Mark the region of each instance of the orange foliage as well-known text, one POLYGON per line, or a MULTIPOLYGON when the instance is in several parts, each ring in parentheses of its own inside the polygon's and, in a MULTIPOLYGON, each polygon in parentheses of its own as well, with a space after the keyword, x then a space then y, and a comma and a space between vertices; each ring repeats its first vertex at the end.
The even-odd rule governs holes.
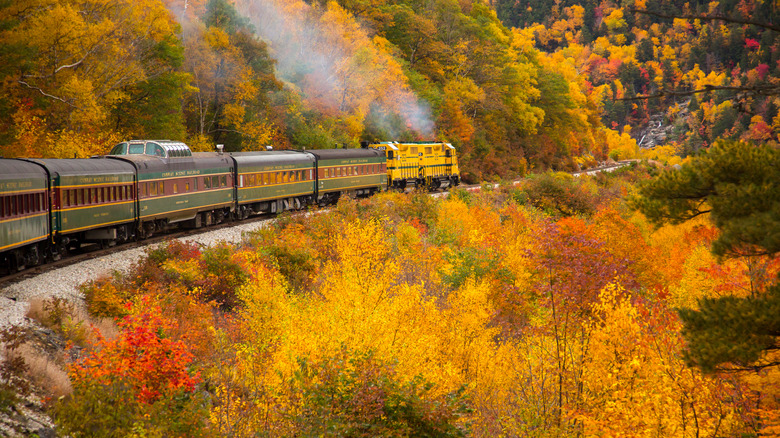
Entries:
POLYGON ((194 358, 182 341, 176 341, 166 337, 166 333, 175 328, 176 323, 163 317, 160 308, 151 304, 150 299, 146 298, 130 308, 130 314, 118 323, 123 332, 114 340, 107 340, 97 333, 98 339, 95 351, 71 367, 70 374, 75 387, 90 382, 108 384, 119 380, 129 386, 132 392, 139 402, 152 403, 164 396, 168 396, 179 391, 192 392, 199 381, 198 375, 189 373, 188 367, 194 358))

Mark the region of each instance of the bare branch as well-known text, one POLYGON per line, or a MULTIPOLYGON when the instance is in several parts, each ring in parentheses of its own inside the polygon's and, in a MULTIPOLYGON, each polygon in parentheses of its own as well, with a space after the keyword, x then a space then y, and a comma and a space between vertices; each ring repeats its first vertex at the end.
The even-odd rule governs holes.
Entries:
POLYGON ((672 19, 700 20, 707 21, 722 21, 730 23, 753 25, 759 27, 777 32, 780 32, 780 26, 775 25, 770 23, 760 22, 750 19, 743 19, 724 15, 719 13, 713 14, 703 15, 685 14, 675 15, 641 9, 627 8, 630 12, 649 15, 661 18, 672 19))
POLYGON ((39 92, 44 96, 48 98, 54 99, 61 102, 66 104, 74 108, 78 108, 74 104, 62 98, 49 94, 45 92, 39 87, 31 85, 26 82, 20 80, 16 82, 27 87, 32 90, 35 90, 39 92))
POLYGON ((66 65, 61 66, 56 69, 54 73, 58 73, 62 70, 68 68, 73 68, 78 66, 81 65, 88 55, 89 53, 86 55, 80 60, 72 64, 66 65))
POLYGON ((725 86, 712 86, 708 85, 701 89, 685 91, 667 90, 663 90, 655 94, 647 95, 640 95, 632 97, 615 98, 614 101, 628 101, 645 100, 653 98, 688 96, 696 94, 705 93, 715 91, 732 91, 752 94, 757 95, 776 95, 780 94, 780 85, 770 85, 747 87, 725 86))

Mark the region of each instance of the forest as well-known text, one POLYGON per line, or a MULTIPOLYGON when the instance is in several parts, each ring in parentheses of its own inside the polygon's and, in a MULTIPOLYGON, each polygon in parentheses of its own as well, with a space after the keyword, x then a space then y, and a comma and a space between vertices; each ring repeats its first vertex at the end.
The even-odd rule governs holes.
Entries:
MULTIPOLYGON (((419 1, 345 0, 340 2, 192 0, 10 0, 0 4, 0 45, 4 62, 0 70, 0 154, 9 157, 83 157, 106 153, 113 144, 131 138, 162 138, 184 141, 196 150, 212 150, 218 142, 229 150, 255 150, 269 144, 278 149, 356 147, 360 141, 448 140, 460 150, 466 181, 512 177, 543 169, 574 170, 609 158, 689 156, 720 137, 757 141, 776 140, 778 49, 774 28, 712 20, 667 19, 634 11, 647 9, 644 2, 612 3, 523 2, 419 1), (659 123, 670 126, 657 150, 640 150, 644 130, 659 123)), ((652 8, 669 15, 701 14, 777 18, 774 2, 744 1, 738 4, 662 2, 652 8)))

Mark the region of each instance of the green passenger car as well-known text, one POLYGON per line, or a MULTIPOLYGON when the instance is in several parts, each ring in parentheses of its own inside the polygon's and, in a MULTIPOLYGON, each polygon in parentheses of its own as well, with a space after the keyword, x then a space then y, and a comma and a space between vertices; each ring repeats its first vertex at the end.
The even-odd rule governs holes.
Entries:
POLYGON ((287 210, 299 209, 313 203, 315 187, 315 160, 312 155, 294 151, 266 151, 262 152, 244 152, 230 153, 235 162, 236 176, 236 196, 240 217, 244 218, 250 215, 262 213, 275 213, 287 210))
POLYGON ((76 247, 82 243, 91 242, 112 242, 125 240, 132 236, 132 225, 135 219, 134 187, 135 173, 133 167, 127 164, 111 160, 99 159, 34 159, 29 160, 45 167, 49 175, 51 191, 51 230, 53 239, 67 246, 76 247))
POLYGON ((144 237, 175 223, 182 223, 186 226, 198 227, 221 222, 234 210, 232 160, 226 155, 214 153, 194 153, 188 156, 130 155, 109 156, 133 165, 137 172, 137 205, 140 236, 144 237))
POLYGON ((39 264, 44 253, 41 244, 45 244, 49 236, 47 174, 41 166, 20 160, 0 159, 0 263, 7 270, 21 270, 28 264, 39 264))
POLYGON ((343 194, 354 196, 369 196, 376 192, 385 190, 387 186, 387 178, 386 161, 384 152, 371 149, 353 149, 313 150, 308 152, 316 157, 316 169, 318 181, 316 192, 317 201, 322 204, 334 202, 343 194))

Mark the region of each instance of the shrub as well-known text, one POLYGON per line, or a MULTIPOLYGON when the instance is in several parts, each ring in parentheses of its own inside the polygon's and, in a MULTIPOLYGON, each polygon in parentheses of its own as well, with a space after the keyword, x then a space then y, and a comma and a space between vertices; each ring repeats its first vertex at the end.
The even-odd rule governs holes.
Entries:
POLYGON ((457 424, 460 416, 469 411, 468 402, 461 391, 439 397, 432 397, 433 385, 418 377, 409 382, 398 382, 396 373, 390 364, 383 363, 370 352, 351 352, 344 348, 335 355, 313 363, 303 359, 299 360, 299 371, 295 373, 291 382, 300 396, 299 405, 291 417, 297 434, 302 436, 401 437, 465 437, 464 425, 457 424))
POLYGON ((4 348, 0 363, 0 412, 9 412, 18 402, 18 395, 23 396, 29 394, 31 390, 30 384, 25 377, 28 367, 24 359, 15 351, 26 341, 27 335, 27 330, 20 326, 11 326, 0 329, 0 345, 4 348))
POLYGON ((584 186, 583 182, 565 174, 558 174, 544 173, 528 179, 523 186, 522 191, 516 192, 514 199, 521 204, 528 203, 552 215, 565 217, 579 215, 584 215, 588 216, 594 213, 596 209, 594 198, 584 186))
POLYGON ((170 339, 165 335, 176 327, 174 323, 162 316, 162 311, 143 298, 119 324, 123 331, 115 340, 109 341, 98 335, 96 348, 70 367, 69 373, 73 384, 73 394, 59 401, 54 408, 57 422, 64 432, 74 437, 91 436, 122 437, 140 433, 155 436, 199 436, 206 417, 203 406, 194 390, 200 379, 188 370, 193 357, 182 342, 170 339))

